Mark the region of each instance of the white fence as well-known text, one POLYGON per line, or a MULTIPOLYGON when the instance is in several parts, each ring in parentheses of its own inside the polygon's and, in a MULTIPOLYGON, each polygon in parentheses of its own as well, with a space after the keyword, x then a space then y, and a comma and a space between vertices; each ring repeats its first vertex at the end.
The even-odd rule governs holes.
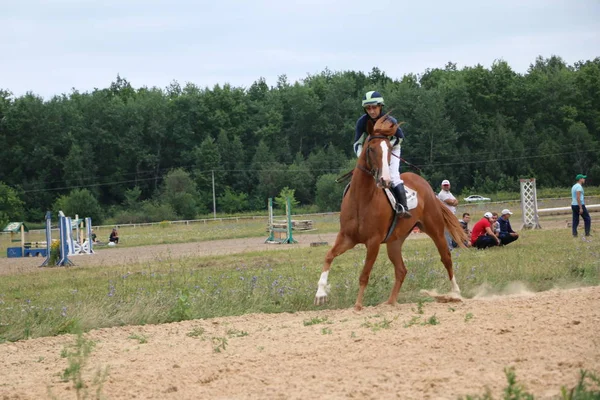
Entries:
MULTIPOLYGON (((556 208, 552 208, 538 209, 538 213, 541 214, 548 214, 552 215, 552 214, 556 215, 563 214, 569 214, 573 211, 571 207, 554 207, 556 208)), ((596 211, 600 211, 600 204, 595 204, 593 205, 586 205, 586 208, 591 212, 596 211)))

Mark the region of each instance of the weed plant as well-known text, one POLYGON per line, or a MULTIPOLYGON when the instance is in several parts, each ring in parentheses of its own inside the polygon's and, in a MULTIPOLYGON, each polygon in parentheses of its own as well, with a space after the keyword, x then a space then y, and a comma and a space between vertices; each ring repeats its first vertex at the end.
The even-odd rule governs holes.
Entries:
MULTIPOLYGON (((561 400, 596 400, 600 399, 600 380, 596 375, 585 370, 581 370, 579 379, 575 386, 570 388, 566 386, 561 386, 561 400)), ((535 396, 527 391, 524 385, 518 383, 514 367, 508 367, 504 370, 507 381, 507 385, 503 391, 503 395, 500 399, 509 400, 534 400, 535 396)), ((484 395, 467 395, 459 400, 495 400, 488 388, 484 395)))

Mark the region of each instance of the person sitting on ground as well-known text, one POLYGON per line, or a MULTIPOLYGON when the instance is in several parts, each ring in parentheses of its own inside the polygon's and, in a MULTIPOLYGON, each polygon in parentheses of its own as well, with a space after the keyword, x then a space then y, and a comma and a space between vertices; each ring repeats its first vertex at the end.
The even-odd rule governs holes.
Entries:
POLYGON ((496 236, 492 230, 491 225, 493 217, 492 212, 486 212, 483 218, 474 225, 471 235, 471 245, 479 249, 483 249, 489 247, 496 246, 500 244, 500 239, 496 236))
MULTIPOLYGON (((462 219, 459 220, 459 222, 464 231, 468 238, 471 236, 471 232, 468 227, 471 218, 470 213, 466 212, 462 214, 462 219)), ((470 247, 471 245, 470 241, 466 239, 464 243, 466 247, 470 247)), ((458 244, 453 240, 452 239, 452 244, 453 248, 459 247, 458 246, 458 244)))
POLYGON ((467 235, 470 236, 471 234, 471 232, 468 226, 469 223, 471 218, 470 213, 466 212, 464 214, 463 212, 462 219, 458 221, 461 225, 461 226, 467 235))
POLYGON ((118 232, 116 228, 113 228, 109 238, 109 242, 113 242, 116 244, 118 244, 119 240, 119 237, 118 232))
POLYGON ((509 221, 510 217, 513 213, 508 209, 504 209, 501 216, 499 220, 498 220, 500 228, 500 232, 499 237, 502 245, 506 245, 513 242, 517 240, 520 235, 513 230, 509 221))
MULTIPOLYGON (((470 213, 465 212, 464 214, 463 212, 462 218, 459 222, 464 231, 468 238, 471 236, 471 232, 468 226, 469 223, 471 218, 470 213)), ((470 241, 466 240, 464 244, 466 245, 464 246, 470 247, 471 245, 470 241)), ((457 243, 453 240, 452 245, 453 243, 453 247, 458 247, 457 243)))
POLYGON ((497 212, 492 212, 492 216, 491 227, 493 232, 496 237, 499 237, 500 233, 500 226, 498 221, 499 217, 497 212))

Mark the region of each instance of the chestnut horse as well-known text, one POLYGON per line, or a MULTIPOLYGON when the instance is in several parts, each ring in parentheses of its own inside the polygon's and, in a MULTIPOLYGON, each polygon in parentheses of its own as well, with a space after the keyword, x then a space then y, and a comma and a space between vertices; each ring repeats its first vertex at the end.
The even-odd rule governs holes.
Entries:
POLYGON ((467 237, 457 219, 438 198, 427 181, 414 173, 402 173, 404 184, 417 192, 418 205, 410 211, 413 216, 407 219, 399 217, 392 232, 388 234, 392 222, 396 217, 382 189, 390 186, 390 178, 389 163, 391 155, 391 146, 389 138, 396 132, 398 125, 389 120, 386 115, 377 121, 365 142, 363 150, 354 169, 350 186, 342 202, 340 216, 340 230, 333 246, 326 255, 315 298, 315 305, 325 304, 327 297, 327 283, 329 271, 334 258, 361 243, 366 245, 367 253, 363 269, 359 279, 359 290, 354 309, 361 310, 364 292, 369 280, 370 273, 378 255, 381 244, 387 236, 387 254, 394 266, 395 282, 387 303, 393 305, 397 303, 397 297, 407 272, 402 255, 402 245, 416 225, 434 241, 452 284, 453 293, 461 293, 453 272, 451 256, 443 231, 447 230, 456 242, 463 248, 467 237))

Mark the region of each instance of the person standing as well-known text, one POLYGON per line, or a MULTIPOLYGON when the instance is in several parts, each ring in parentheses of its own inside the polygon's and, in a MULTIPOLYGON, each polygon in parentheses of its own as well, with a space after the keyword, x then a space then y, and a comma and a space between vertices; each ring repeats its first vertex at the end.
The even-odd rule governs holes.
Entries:
MULTIPOLYGON (((458 205, 458 201, 450 191, 451 186, 449 180, 443 180, 441 184, 441 190, 437 196, 452 213, 452 214, 456 214, 456 206, 458 205)), ((449 250, 452 251, 455 246, 453 246, 453 240, 449 232, 446 229, 444 233, 446 239, 449 250)))
POLYGON ((499 237, 502 245, 506 245, 513 242, 517 240, 520 235, 513 230, 509 221, 510 217, 513 213, 508 209, 504 209, 498 221, 500 229, 499 237))
POLYGON ((591 218, 585 205, 583 184, 585 183, 587 176, 579 173, 575 178, 577 182, 573 185, 571 190, 572 194, 572 200, 571 204, 572 212, 572 234, 575 239, 578 235, 577 230, 579 223, 579 216, 583 217, 585 236, 590 236, 591 224, 591 218))

